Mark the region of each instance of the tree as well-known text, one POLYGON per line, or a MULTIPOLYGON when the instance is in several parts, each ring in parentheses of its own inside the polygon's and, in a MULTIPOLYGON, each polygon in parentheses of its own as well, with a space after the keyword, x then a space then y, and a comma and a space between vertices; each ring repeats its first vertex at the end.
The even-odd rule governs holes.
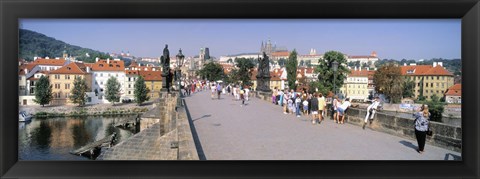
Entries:
POLYGON ((237 76, 235 78, 242 82, 243 85, 252 85, 251 80, 252 72, 252 68, 256 67, 255 66, 253 62, 253 60, 244 58, 238 58, 236 62, 236 67, 239 69, 233 73, 237 76))
POLYGON ((52 85, 50 85, 50 82, 48 78, 49 77, 43 76, 42 75, 35 85, 35 97, 34 102, 35 102, 41 105, 42 105, 43 108, 45 104, 49 104, 53 97, 52 92, 52 85))
POLYGON ((336 86, 337 91, 343 84, 346 77, 350 72, 346 65, 347 61, 344 54, 340 52, 336 51, 329 51, 324 54, 323 58, 318 60, 318 65, 315 69, 315 73, 318 73, 318 83, 314 84, 319 91, 326 95, 330 91, 334 91, 334 87, 336 86), (336 74, 336 78, 334 81, 335 73, 332 67, 333 67, 332 62, 338 62, 338 66, 336 74))
POLYGON ((200 76, 202 77, 200 78, 206 79, 211 81, 215 81, 223 79, 225 74, 224 75, 224 70, 222 66, 220 64, 213 62, 205 64, 203 68, 196 73, 200 76))
POLYGON ((414 97, 414 94, 415 82, 407 78, 404 82, 403 95, 401 95, 405 98, 409 98, 414 97))
POLYGON ((298 63, 297 58, 297 53, 295 49, 289 54, 289 55, 288 59, 286 63, 287 78, 289 89, 297 90, 296 89, 296 84, 295 84, 297 73, 297 67, 298 63))
POLYGON ((114 105, 115 105, 115 102, 119 102, 120 100, 120 90, 121 86, 116 77, 112 76, 107 81, 105 93, 105 98, 114 105))
POLYGON ((442 114, 444 110, 444 103, 440 101, 439 97, 434 94, 434 95, 431 96, 431 100, 427 101, 426 104, 428 105, 429 111, 431 114, 430 119, 433 121, 441 121, 442 117, 442 114))
POLYGON ((77 105, 81 106, 85 105, 86 99, 85 93, 87 92, 88 88, 86 82, 84 78, 77 77, 74 81, 74 86, 69 97, 69 99, 75 104, 79 104, 77 105))
POLYGON ((377 71, 374 75, 373 79, 375 84, 375 89, 378 93, 383 94, 390 100, 390 103, 394 103, 399 102, 402 96, 404 88, 404 77, 401 76, 401 72, 400 67, 394 64, 390 63, 388 64, 383 66, 379 69, 377 71))
POLYGON ((141 76, 139 76, 134 85, 134 93, 135 101, 139 106, 144 102, 149 100, 150 98, 148 95, 148 94, 150 91, 146 86, 144 78, 141 76))

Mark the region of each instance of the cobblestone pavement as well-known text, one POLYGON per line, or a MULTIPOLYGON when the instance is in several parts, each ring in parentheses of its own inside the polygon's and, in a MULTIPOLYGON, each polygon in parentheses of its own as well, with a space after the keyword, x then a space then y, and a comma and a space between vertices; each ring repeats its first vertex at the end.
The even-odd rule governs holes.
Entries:
POLYGON ((358 126, 347 124, 337 124, 327 118, 319 125, 312 125, 310 116, 303 116, 298 118, 290 114, 283 114, 281 107, 253 97, 248 101, 246 106, 240 106, 241 101, 234 101, 232 96, 222 95, 220 100, 211 100, 209 92, 204 91, 193 94, 185 99, 197 134, 199 139, 204 156, 208 160, 455 160, 462 158, 460 153, 429 145, 425 145, 425 151, 422 155, 416 152, 417 142, 415 141, 367 129, 363 130, 358 126))

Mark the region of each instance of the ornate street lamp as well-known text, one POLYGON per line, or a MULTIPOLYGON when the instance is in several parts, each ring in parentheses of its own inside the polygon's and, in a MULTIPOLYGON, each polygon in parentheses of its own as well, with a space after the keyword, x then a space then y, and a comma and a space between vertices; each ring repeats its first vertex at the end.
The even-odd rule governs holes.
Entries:
POLYGON ((336 86, 336 78, 337 72, 336 74, 338 67, 338 63, 337 61, 333 61, 332 64, 332 68, 334 72, 334 94, 337 95, 336 86))
POLYGON ((175 77, 177 82, 178 87, 179 95, 177 99, 177 107, 178 107, 182 106, 182 102, 181 99, 182 95, 181 86, 181 68, 184 63, 185 56, 182 54, 182 50, 180 48, 178 55, 177 53, 176 58, 177 68, 175 77))

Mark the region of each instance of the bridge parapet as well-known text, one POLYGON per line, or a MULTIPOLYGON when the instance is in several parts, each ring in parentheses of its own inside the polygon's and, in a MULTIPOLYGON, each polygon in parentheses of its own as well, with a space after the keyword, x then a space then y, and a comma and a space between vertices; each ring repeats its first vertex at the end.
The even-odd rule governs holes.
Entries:
MULTIPOLYGON (((372 122, 366 125, 373 130, 383 132, 402 137, 406 137, 415 140, 414 127, 414 118, 409 118, 399 117, 390 115, 380 112, 376 113, 372 122)), ((433 136, 427 136, 427 142, 428 144, 444 148, 458 152, 461 152, 462 146, 462 130, 460 126, 455 126, 439 122, 431 121, 430 124, 430 128, 433 132, 433 136)), ((366 110, 362 109, 350 108, 347 112, 346 119, 348 123, 360 126, 362 126, 366 115, 366 110)))
POLYGON ((176 104, 178 98, 178 94, 172 93, 162 93, 154 108, 144 114, 140 122, 141 127, 141 131, 128 139, 109 149, 99 156, 98 160, 199 160, 198 153, 194 141, 189 120, 186 112, 185 107, 177 107, 176 104))

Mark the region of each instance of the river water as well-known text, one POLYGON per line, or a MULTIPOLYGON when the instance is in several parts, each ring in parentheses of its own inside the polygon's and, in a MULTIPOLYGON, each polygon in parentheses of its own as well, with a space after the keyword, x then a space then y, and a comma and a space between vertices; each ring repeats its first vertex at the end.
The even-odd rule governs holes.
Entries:
POLYGON ((133 135, 137 131, 131 130, 127 130, 115 127, 112 125, 117 121, 128 116, 107 117, 95 116, 90 116, 88 117, 68 117, 46 118, 34 118, 29 122, 19 122, 19 138, 18 142, 19 146, 19 160, 90 160, 89 158, 73 155, 68 152, 70 152, 95 141, 99 140, 116 132, 117 136, 117 143, 126 139, 133 135))

